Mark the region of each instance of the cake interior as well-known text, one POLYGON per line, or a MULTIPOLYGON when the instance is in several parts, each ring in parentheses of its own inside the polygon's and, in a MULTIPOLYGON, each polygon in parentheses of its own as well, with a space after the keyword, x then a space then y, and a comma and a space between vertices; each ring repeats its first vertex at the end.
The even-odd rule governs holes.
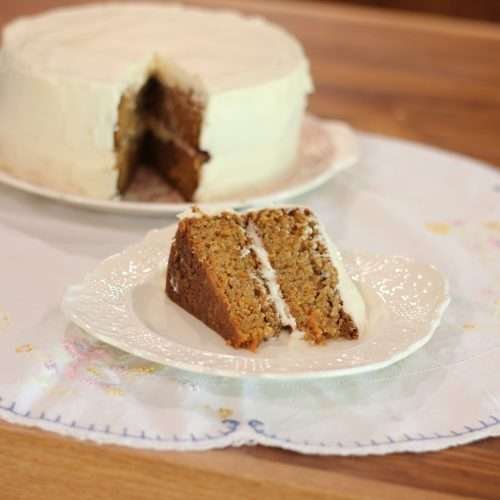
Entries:
POLYGON ((152 74, 138 92, 127 91, 121 98, 118 111, 118 118, 115 134, 116 167, 118 171, 118 190, 121 195, 125 193, 133 180, 138 168, 153 168, 160 172, 163 179, 178 191, 185 200, 192 200, 198 186, 201 167, 209 158, 209 154, 199 149, 199 141, 203 110, 201 104, 196 101, 192 92, 187 92, 164 84, 157 75, 152 74))
POLYGON ((338 273, 331 260, 328 249, 317 220, 308 209, 295 208, 297 209, 268 209, 249 213, 248 218, 257 228, 272 266, 276 272, 282 295, 296 321, 298 330, 304 332, 307 339, 315 343, 323 343, 326 339, 339 337, 356 338, 358 334, 357 329, 349 315, 343 311, 343 305, 338 289, 338 273))
POLYGON ((234 347, 241 347, 253 350, 265 339, 280 333, 281 327, 277 312, 274 306, 268 299, 266 285, 260 274, 258 261, 254 253, 248 250, 250 243, 241 219, 237 214, 225 213, 218 217, 204 217, 182 220, 179 225, 175 244, 172 249, 170 257, 167 284, 167 292, 173 300, 219 333, 234 347))
POLYGON ((358 329, 350 316, 345 312, 338 288, 338 273, 331 260, 327 244, 316 217, 307 209, 272 208, 240 214, 226 212, 213 216, 200 214, 181 220, 172 248, 167 273, 167 293, 172 300, 214 329, 235 347, 244 347, 254 350, 263 341, 284 331, 302 333, 305 339, 319 345, 328 339, 342 337, 349 339, 358 338, 358 329))

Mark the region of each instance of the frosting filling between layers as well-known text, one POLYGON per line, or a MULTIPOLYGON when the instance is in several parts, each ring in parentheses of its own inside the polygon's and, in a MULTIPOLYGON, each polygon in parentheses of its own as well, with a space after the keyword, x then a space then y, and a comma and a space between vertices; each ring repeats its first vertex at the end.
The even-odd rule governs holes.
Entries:
POLYGON ((252 244, 250 247, 258 259, 260 266, 260 274, 270 294, 270 299, 274 306, 277 312, 283 328, 291 329, 291 333, 304 335, 297 327, 295 318, 293 317, 285 300, 277 280, 276 272, 271 265, 268 254, 254 224, 251 220, 247 225, 246 229, 246 233, 252 244))

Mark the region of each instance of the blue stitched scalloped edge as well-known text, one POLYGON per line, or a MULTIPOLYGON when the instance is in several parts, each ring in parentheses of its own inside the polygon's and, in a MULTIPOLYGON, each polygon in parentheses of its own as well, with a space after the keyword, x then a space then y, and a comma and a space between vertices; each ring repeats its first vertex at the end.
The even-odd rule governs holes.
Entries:
MULTIPOLYGON (((266 431, 264 422, 253 418, 247 422, 248 427, 256 434, 279 443, 304 447, 345 449, 346 448, 365 448, 396 445, 413 442, 432 441, 454 438, 477 433, 493 427, 500 426, 500 419, 492 414, 485 419, 478 420, 476 424, 470 426, 466 425, 458 431, 452 430, 446 433, 434 433, 426 435, 421 433, 412 436, 406 433, 401 438, 394 438, 388 435, 382 441, 371 440, 367 442, 355 441, 351 444, 340 442, 333 443, 313 442, 307 440, 297 441, 287 437, 272 433, 266 431)), ((58 415, 53 418, 48 417, 44 411, 34 416, 31 411, 23 412, 17 411, 15 401, 9 405, 1 404, 4 399, 0 398, 0 410, 33 421, 42 421, 69 429, 81 430, 100 435, 107 435, 137 440, 167 443, 184 443, 188 442, 195 443, 221 440, 234 433, 241 427, 242 423, 234 419, 226 419, 222 421, 224 428, 213 434, 205 434, 201 436, 197 436, 192 433, 184 437, 175 434, 168 437, 158 435, 154 436, 150 435, 143 430, 138 434, 131 434, 126 427, 119 431, 114 431, 109 424, 101 429, 96 428, 95 424, 85 425, 79 424, 74 420, 65 422, 62 416, 58 415)))

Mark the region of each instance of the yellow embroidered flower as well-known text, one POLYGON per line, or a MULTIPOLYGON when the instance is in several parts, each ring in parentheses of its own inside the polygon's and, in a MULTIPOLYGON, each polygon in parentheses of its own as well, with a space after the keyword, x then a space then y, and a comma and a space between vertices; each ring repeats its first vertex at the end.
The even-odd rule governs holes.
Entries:
POLYGON ((124 391, 120 388, 116 387, 109 387, 105 389, 105 392, 109 395, 113 396, 117 396, 119 397, 124 395, 124 391))
POLYGON ((452 230, 452 226, 450 224, 437 222, 435 223, 427 223, 425 226, 427 230, 428 230, 434 234, 439 235, 447 235, 452 230))
POLYGON ((131 367, 127 369, 127 372, 134 375, 145 375, 155 373, 158 369, 159 368, 155 365, 147 365, 143 366, 131 367))
POLYGON ((498 232, 500 233, 500 221, 490 221, 485 223, 485 226, 489 229, 493 231, 498 232))
POLYGON ((222 407, 218 409, 218 413, 219 417, 223 420, 231 417, 233 414, 234 413, 232 409, 222 407))
POLYGON ((17 347, 16 348, 16 353, 28 353, 33 351, 33 348, 32 344, 28 343, 26 344, 20 345, 17 347))

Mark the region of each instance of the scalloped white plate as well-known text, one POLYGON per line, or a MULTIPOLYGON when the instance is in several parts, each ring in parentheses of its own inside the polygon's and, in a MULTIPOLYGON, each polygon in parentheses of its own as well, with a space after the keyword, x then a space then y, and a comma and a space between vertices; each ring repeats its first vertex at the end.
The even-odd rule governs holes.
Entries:
POLYGON ((368 326, 356 341, 340 340, 331 341, 322 346, 314 346, 285 334, 261 345, 256 353, 234 349, 225 344, 221 337, 168 299, 164 291, 166 265, 168 260, 168 250, 176 229, 176 224, 164 229, 150 232, 142 242, 106 259, 78 285, 69 287, 63 301, 63 310, 69 319, 98 339, 123 350, 154 362, 201 373, 234 377, 251 376, 274 378, 308 378, 354 374, 383 368, 404 358, 421 347, 431 338, 449 301, 447 280, 433 267, 416 263, 406 257, 387 257, 350 254, 344 255, 346 268, 359 287, 367 303, 368 326))
MULTIPOLYGON (((252 186, 232 199, 222 199, 212 203, 196 204, 207 209, 215 206, 235 209, 265 204, 299 196, 319 187, 339 172, 354 165, 358 159, 358 147, 355 135, 351 128, 344 122, 324 120, 307 114, 304 122, 297 160, 287 172, 267 183, 252 186)), ((128 199, 98 200, 87 197, 60 192, 19 179, 6 172, 0 171, 0 183, 28 193, 40 196, 54 201, 100 212, 140 215, 160 215, 181 213, 193 204, 180 201, 177 193, 162 183, 156 177, 143 174, 141 185, 128 199), (139 198, 146 201, 130 201, 130 198, 139 198)))

